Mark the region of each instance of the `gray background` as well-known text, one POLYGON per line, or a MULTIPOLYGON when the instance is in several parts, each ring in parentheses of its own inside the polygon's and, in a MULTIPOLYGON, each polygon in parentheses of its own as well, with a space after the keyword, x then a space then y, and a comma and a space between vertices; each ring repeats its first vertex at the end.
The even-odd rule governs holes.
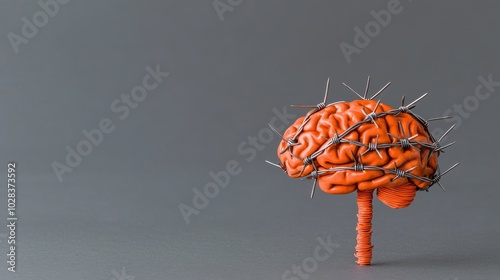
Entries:
MULTIPOLYGON (((457 144, 439 159, 444 168, 460 160, 461 166, 443 179, 447 193, 434 186, 428 193, 420 192, 411 207, 395 211, 374 200, 373 266, 358 267, 353 256, 356 233, 356 194, 336 196, 318 192, 312 201, 309 197, 311 182, 291 179, 263 161, 276 159, 277 137, 249 162, 236 148, 250 136, 256 136, 273 116, 273 109, 292 104, 315 104, 321 101, 327 76, 332 78, 331 101, 356 99, 340 82, 345 82, 362 91, 367 76, 372 75, 372 93, 390 80, 394 83, 380 96, 383 102, 397 107, 403 94, 411 101, 427 91, 431 94, 414 110, 425 117, 438 116, 473 95, 480 76, 500 80, 498 31, 500 27, 499 1, 401 1, 402 10, 348 64, 339 47, 340 42, 353 43, 355 25, 362 28, 373 19, 369 11, 386 9, 388 1, 244 1, 220 19, 211 1, 73 1, 61 8, 16 55, 7 36, 10 31, 21 35, 22 17, 30 18, 42 8, 34 1, 2 1, 0 11, 0 75, 1 179, 0 221, 6 222, 6 164, 11 160, 18 162, 18 273, 6 272, 6 239, 0 243, 0 279, 119 279, 112 273, 125 271, 136 279, 280 279, 286 270, 312 256, 318 237, 330 236, 339 246, 307 279, 495 279, 500 272, 498 202, 500 191, 494 176, 499 165, 496 137, 499 88, 478 105, 445 142, 457 139, 457 144), (117 127, 60 183, 50 165, 54 160, 63 163, 67 144, 74 148, 84 137, 81 130, 96 128, 103 117, 111 118, 117 127), (229 160, 236 160, 243 170, 187 225, 178 210, 179 203, 192 204, 193 188, 202 189, 211 179, 208 172, 223 170, 229 160), (122 121, 110 109, 110 103, 142 82, 146 66, 158 64, 171 75, 122 121)), ((431 127, 446 129, 452 122, 434 122, 431 127)), ((306 111, 288 109, 298 116, 306 111)), ((0 232, 4 237, 8 230, 1 226, 0 232)))

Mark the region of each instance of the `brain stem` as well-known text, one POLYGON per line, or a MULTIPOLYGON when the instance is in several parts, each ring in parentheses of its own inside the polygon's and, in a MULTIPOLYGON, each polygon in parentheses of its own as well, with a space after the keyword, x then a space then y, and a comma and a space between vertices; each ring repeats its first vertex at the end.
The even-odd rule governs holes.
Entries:
POLYGON ((356 250, 355 256, 359 265, 369 265, 371 262, 373 245, 371 244, 372 226, 372 207, 373 191, 358 191, 357 201, 358 209, 358 221, 356 229, 357 231, 357 244, 355 248, 356 250))

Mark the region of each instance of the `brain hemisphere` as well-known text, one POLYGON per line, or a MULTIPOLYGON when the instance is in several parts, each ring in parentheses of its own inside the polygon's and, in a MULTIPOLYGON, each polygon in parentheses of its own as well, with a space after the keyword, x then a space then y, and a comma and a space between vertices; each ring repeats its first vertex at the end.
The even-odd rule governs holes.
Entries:
POLYGON ((426 128, 410 114, 402 112, 396 115, 391 114, 376 117, 370 114, 376 109, 374 113, 378 114, 392 110, 390 106, 371 100, 356 100, 351 102, 339 102, 331 104, 316 112, 312 111, 297 120, 284 133, 284 139, 295 139, 296 144, 290 147, 289 143, 282 141, 278 148, 278 155, 288 175, 295 178, 316 176, 320 187, 325 192, 335 194, 349 193, 358 190, 369 190, 381 188, 409 187, 414 189, 427 187, 429 183, 418 179, 387 172, 387 169, 407 171, 415 176, 431 178, 437 167, 437 153, 414 142, 433 143, 426 128), (331 171, 343 167, 351 167, 350 170, 331 171), (368 166, 381 168, 364 168, 368 166))

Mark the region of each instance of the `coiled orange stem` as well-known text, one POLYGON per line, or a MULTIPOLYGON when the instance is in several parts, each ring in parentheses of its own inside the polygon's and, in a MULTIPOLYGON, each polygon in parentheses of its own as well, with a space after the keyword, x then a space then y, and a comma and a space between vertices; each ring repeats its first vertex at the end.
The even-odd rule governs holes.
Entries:
POLYGON ((357 195, 358 193, 357 199, 358 211, 357 218, 358 216, 358 221, 356 229, 357 231, 357 244, 355 248, 356 250, 355 256, 359 265, 370 265, 372 256, 372 251, 373 245, 371 244, 372 226, 372 209, 373 191, 359 191, 358 189, 357 195))

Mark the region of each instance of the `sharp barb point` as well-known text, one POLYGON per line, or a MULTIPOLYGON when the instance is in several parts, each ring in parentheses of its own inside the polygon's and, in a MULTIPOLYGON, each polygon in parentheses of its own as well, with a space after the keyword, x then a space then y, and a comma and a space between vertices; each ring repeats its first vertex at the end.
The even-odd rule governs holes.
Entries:
POLYGON ((407 105, 408 108, 412 107, 414 105, 419 101, 428 95, 428 93, 424 93, 423 95, 418 98, 414 101, 407 105))
POLYGON ((455 144, 457 142, 455 141, 454 141, 450 143, 443 146, 442 146, 435 151, 440 151, 449 147, 455 144))
POLYGON ((360 95, 353 89, 349 86, 343 82, 342 84, 354 93, 359 97, 362 99, 364 98, 360 95))
POLYGON ((406 136, 403 129, 401 121, 398 121, 398 126, 401 133, 404 139, 405 137, 406 139, 406 136))
POLYGON ((444 192, 446 192, 446 190, 443 185, 439 182, 437 182, 437 183, 444 192))
POLYGON ((395 135, 391 133, 386 133, 389 135, 393 138, 397 140, 399 140, 399 138, 395 135))
POLYGON ((440 174, 439 177, 441 177, 445 175, 445 174, 449 172, 453 169, 457 167, 460 163, 458 162, 452 166, 445 171, 440 174))
POLYGON ((282 134, 275 128, 269 123, 268 124, 271 129, 272 130, 279 136, 280 136, 281 139, 284 140, 284 138, 282 134))
POLYGON ((370 98, 370 100, 374 99, 376 97, 386 89, 391 83, 392 82, 389 82, 376 93, 370 98))
POLYGON ((366 116, 365 117, 368 115, 365 110, 365 107, 361 107, 361 109, 362 113, 366 116))
POLYGON ((416 134, 408 138, 408 140, 411 140, 419 136, 417 135, 419 134, 416 134))
POLYGON ((427 121, 433 121, 447 119, 453 118, 453 116, 452 115, 448 115, 446 116, 436 117, 427 119, 427 121))
POLYGON ((405 171, 405 172, 409 172, 415 169, 417 166, 415 166, 411 168, 405 171))
POLYGON ((352 154, 353 160, 356 164, 357 162, 357 160, 355 156, 353 151, 351 150, 350 149, 351 156, 352 154))
POLYGON ((370 76, 368 76, 365 90, 363 98, 364 99, 366 100, 368 91, 369 90, 370 80, 370 76))
POLYGON ((454 124, 439 138, 438 142, 442 142, 440 141, 443 140, 446 135, 457 125, 455 124, 454 124))
POLYGON ((316 177, 314 180, 313 186, 311 192, 311 197, 310 195, 311 199, 314 197, 317 181, 316 177))
POLYGON ((376 113, 376 111, 378 108, 380 104, 381 100, 379 99, 376 104, 376 105, 373 110, 373 113, 376 113))
POLYGON ((298 108, 315 108, 318 106, 306 105, 297 105, 293 104, 295 105, 290 105, 291 107, 298 108))
POLYGON ((276 167, 280 168, 280 169, 283 167, 275 163, 271 162, 267 160, 265 160, 265 162, 276 167))
POLYGON ((323 104, 326 104, 327 99, 329 91, 330 85, 330 78, 328 78, 327 81, 325 92, 324 101, 323 99, 323 104))

